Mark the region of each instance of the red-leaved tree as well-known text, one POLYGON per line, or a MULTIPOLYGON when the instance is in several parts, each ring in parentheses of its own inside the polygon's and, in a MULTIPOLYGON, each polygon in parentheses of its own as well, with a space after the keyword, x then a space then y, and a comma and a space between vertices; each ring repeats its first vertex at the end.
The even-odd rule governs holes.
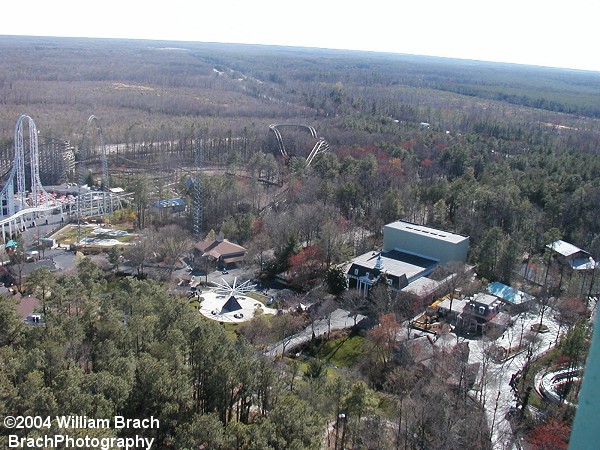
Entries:
POLYGON ((396 320, 394 314, 384 314, 379 317, 379 325, 368 332, 368 339, 373 344, 381 364, 386 365, 388 362, 394 348, 398 342, 401 325, 396 320))
POLYGON ((567 450, 571 428, 561 420, 556 419, 552 419, 532 429, 528 440, 532 450, 567 450))
POLYGON ((306 282, 313 278, 316 278, 324 274, 321 273, 325 262, 325 256, 319 248, 315 246, 308 246, 298 253, 289 257, 289 267, 288 272, 290 276, 290 281, 295 284, 301 284, 306 282))

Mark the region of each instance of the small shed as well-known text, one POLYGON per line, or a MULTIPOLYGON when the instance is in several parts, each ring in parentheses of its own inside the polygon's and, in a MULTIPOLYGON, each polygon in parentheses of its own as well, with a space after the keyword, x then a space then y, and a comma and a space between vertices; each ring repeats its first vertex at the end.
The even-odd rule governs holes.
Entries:
POLYGON ((176 213, 185 211, 186 204, 184 199, 180 198, 172 198, 174 199, 162 200, 156 201, 150 205, 151 209, 159 211, 167 211, 170 213, 176 213))

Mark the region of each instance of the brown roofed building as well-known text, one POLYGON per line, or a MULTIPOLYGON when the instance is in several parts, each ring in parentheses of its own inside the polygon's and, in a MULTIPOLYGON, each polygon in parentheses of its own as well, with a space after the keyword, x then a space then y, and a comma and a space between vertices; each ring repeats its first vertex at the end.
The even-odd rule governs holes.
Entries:
POLYGON ((41 308, 40 302, 37 298, 30 296, 23 296, 20 294, 15 292, 13 296, 7 297, 7 301, 14 301, 16 304, 16 310, 23 322, 32 325, 36 325, 43 324, 43 314, 34 312, 41 308))
POLYGON ((240 245, 230 242, 220 236, 213 240, 206 240, 196 243, 194 247, 194 255, 195 259, 207 258, 210 261, 216 261, 218 266, 225 268, 229 268, 244 260, 246 249, 240 245))

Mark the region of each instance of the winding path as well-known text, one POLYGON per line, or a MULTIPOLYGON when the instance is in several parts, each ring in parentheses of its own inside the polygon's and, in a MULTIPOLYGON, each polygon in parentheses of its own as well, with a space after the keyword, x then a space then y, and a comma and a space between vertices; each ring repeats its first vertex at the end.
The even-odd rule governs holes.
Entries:
MULTIPOLYGON (((507 418, 510 410, 516 405, 514 393, 510 385, 511 377, 524 367, 527 359, 527 352, 523 352, 501 363, 495 363, 489 360, 485 361, 485 350, 491 344, 482 340, 469 341, 470 345, 469 363, 479 362, 482 367, 478 375, 478 379, 484 390, 483 395, 485 399, 485 410, 489 426, 493 427, 491 439, 494 450, 509 450, 522 448, 515 440, 513 431, 507 418), (482 373, 484 362, 488 365, 486 374, 482 373)), ((510 328, 494 344, 508 348, 518 344, 522 333, 527 333, 532 325, 539 323, 539 316, 531 314, 521 314, 510 328)), ((537 334, 538 340, 534 347, 533 359, 550 349, 554 344, 558 330, 557 324, 548 318, 543 323, 549 327, 549 332, 537 334)))
POLYGON ((273 357, 282 356, 284 352, 289 352, 310 341, 313 335, 313 329, 315 337, 321 336, 333 330, 349 328, 353 326, 366 317, 362 315, 352 316, 347 310, 337 309, 331 313, 329 324, 327 319, 321 319, 315 322, 314 326, 307 326, 304 330, 277 343, 264 352, 265 356, 273 357))

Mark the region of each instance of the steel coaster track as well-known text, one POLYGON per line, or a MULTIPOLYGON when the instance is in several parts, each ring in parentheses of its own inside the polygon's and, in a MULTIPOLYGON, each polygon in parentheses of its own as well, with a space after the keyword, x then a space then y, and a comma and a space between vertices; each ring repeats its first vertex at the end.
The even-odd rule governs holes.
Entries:
POLYGON ((85 162, 89 161, 91 158, 89 146, 89 130, 94 123, 99 137, 100 155, 102 167, 102 185, 104 189, 108 189, 109 187, 108 167, 106 147, 104 141, 104 136, 98 119, 95 115, 91 115, 88 119, 84 132, 82 143, 80 149, 79 181, 80 186, 81 185, 85 184, 85 180, 87 176, 85 162))
MULTIPOLYGON (((14 135, 15 150, 11 169, 7 172, 8 178, 0 192, 0 225, 27 219, 27 215, 33 219, 39 214, 69 206, 73 206, 76 202, 72 199, 62 202, 56 199, 45 190, 40 180, 40 160, 38 142, 38 133, 33 119, 27 115, 21 115, 16 123, 14 135), (30 169, 30 191, 26 191, 26 169, 25 158, 28 153, 30 169), (24 126, 25 122, 29 130, 28 152, 25 151, 24 126)), ((94 192, 80 194, 76 201, 82 204, 84 208, 89 215, 105 214, 120 208, 120 199, 109 192, 94 192)), ((108 172, 105 153, 103 150, 103 181, 108 188, 108 172)), ((91 116, 86 127, 86 132, 92 122, 96 123, 100 136, 102 131, 95 116, 91 116)), ((104 149, 103 136, 101 136, 101 145, 104 149)))

